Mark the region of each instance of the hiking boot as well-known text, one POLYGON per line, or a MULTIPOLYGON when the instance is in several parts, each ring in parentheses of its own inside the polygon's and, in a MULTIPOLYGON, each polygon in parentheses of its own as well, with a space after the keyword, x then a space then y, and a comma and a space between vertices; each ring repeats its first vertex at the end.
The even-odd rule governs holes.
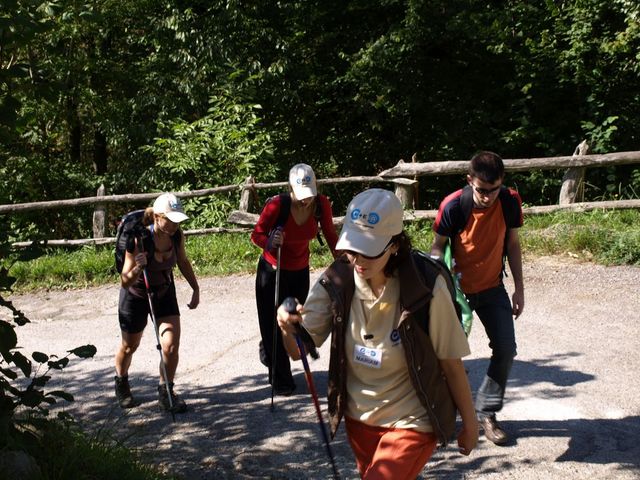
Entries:
POLYGON ((121 408, 126 409, 134 407, 135 403, 130 389, 130 385, 128 380, 128 376, 122 376, 122 377, 115 375, 115 391, 116 397, 121 408))
POLYGON ((507 443, 508 439, 508 435, 501 427, 497 421, 495 415, 483 417, 480 420, 480 426, 484 429, 485 437, 492 442, 497 445, 503 445, 507 443))
POLYGON ((173 383, 169 383, 169 389, 171 393, 171 399, 173 407, 172 410, 169 402, 169 398, 167 393, 167 389, 165 384, 158 385, 158 393, 159 397, 158 400, 160 405, 163 410, 167 411, 171 411, 171 410, 175 413, 183 413, 187 411, 187 406, 184 400, 174 392, 173 383))

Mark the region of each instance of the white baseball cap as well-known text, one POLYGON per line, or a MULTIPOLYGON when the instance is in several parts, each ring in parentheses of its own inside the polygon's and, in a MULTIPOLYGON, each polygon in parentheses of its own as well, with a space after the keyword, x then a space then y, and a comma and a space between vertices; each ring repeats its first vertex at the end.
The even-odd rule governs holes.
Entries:
POLYGON ((312 197, 317 195, 316 177, 314 171, 308 164, 301 163, 292 167, 289 173, 289 183, 297 200, 301 200, 312 197))
POLYGON ((174 194, 168 193, 164 193, 156 199, 153 205, 154 214, 163 214, 170 220, 175 223, 179 223, 189 218, 184 212, 181 202, 174 194))
POLYGON ((403 229, 403 208, 401 202, 393 192, 377 188, 373 188, 362 192, 352 199, 348 207, 341 233, 335 250, 350 250, 372 257, 381 253, 389 243, 393 236, 401 233, 403 229))

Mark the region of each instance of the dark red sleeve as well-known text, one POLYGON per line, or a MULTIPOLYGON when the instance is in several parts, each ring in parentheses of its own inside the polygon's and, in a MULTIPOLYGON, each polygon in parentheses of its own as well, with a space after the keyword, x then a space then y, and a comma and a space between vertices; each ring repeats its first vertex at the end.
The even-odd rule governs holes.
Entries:
POLYGON ((327 196, 321 195, 320 194, 319 199, 321 207, 321 216, 320 223, 323 234, 332 253, 335 254, 335 248, 338 238, 336 230, 333 221, 333 214, 331 204, 327 196))
POLYGON ((257 246, 264 250, 265 250, 270 233, 276 223, 280 209, 280 195, 270 198, 265 205, 255 226, 251 234, 251 241, 257 246))

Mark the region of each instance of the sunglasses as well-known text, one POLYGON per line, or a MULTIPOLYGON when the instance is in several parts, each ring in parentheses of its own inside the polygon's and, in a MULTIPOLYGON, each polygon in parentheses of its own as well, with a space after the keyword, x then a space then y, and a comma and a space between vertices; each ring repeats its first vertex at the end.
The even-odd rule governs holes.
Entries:
POLYGON ((380 258, 390 249, 394 242, 390 241, 380 254, 373 256, 368 256, 361 253, 350 250, 344 250, 346 251, 344 252, 353 257, 358 256, 359 256, 364 259, 369 260, 375 260, 380 258))
POLYGON ((490 189, 488 189, 482 188, 472 184, 473 189, 478 193, 481 195, 489 195, 495 192, 500 189, 502 185, 499 185, 490 189))

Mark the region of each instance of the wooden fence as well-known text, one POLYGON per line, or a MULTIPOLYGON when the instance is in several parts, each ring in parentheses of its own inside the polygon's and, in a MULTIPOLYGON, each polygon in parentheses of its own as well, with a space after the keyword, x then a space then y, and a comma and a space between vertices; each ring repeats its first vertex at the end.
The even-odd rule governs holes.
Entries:
MULTIPOLYGON (((523 214, 530 215, 548 213, 560 210, 585 211, 597 209, 619 209, 640 208, 640 200, 627 200, 596 202, 583 202, 585 168, 593 167, 640 164, 640 151, 623 152, 595 155, 589 155, 587 142, 582 142, 571 156, 519 159, 504 159, 505 171, 510 172, 556 169, 567 169, 564 176, 558 204, 523 208, 523 214)), ((370 183, 386 183, 394 185, 396 194, 406 208, 405 221, 435 219, 436 210, 415 210, 419 176, 440 176, 466 173, 469 160, 418 162, 414 158, 412 163, 401 161, 395 166, 382 172, 376 176, 365 176, 319 179, 317 184, 370 183)), ((93 218, 94 236, 90 239, 74 239, 48 240, 47 244, 51 246, 61 246, 114 243, 115 237, 104 237, 104 220, 108 204, 149 202, 157 197, 157 193, 114 195, 105 195, 103 186, 95 197, 6 205, 0 205, 0 214, 6 214, 91 205, 95 206, 93 218)), ((258 189, 287 189, 288 182, 260 183, 250 176, 243 185, 233 185, 183 192, 175 192, 179 198, 193 198, 240 191, 240 207, 229 215, 228 222, 239 226, 234 228, 218 227, 184 231, 186 235, 245 232, 254 226, 258 217, 255 199, 258 189)), ((27 246, 31 242, 18 242, 13 245, 17 247, 27 246)), ((343 217, 334 217, 334 223, 340 224, 343 217)))

